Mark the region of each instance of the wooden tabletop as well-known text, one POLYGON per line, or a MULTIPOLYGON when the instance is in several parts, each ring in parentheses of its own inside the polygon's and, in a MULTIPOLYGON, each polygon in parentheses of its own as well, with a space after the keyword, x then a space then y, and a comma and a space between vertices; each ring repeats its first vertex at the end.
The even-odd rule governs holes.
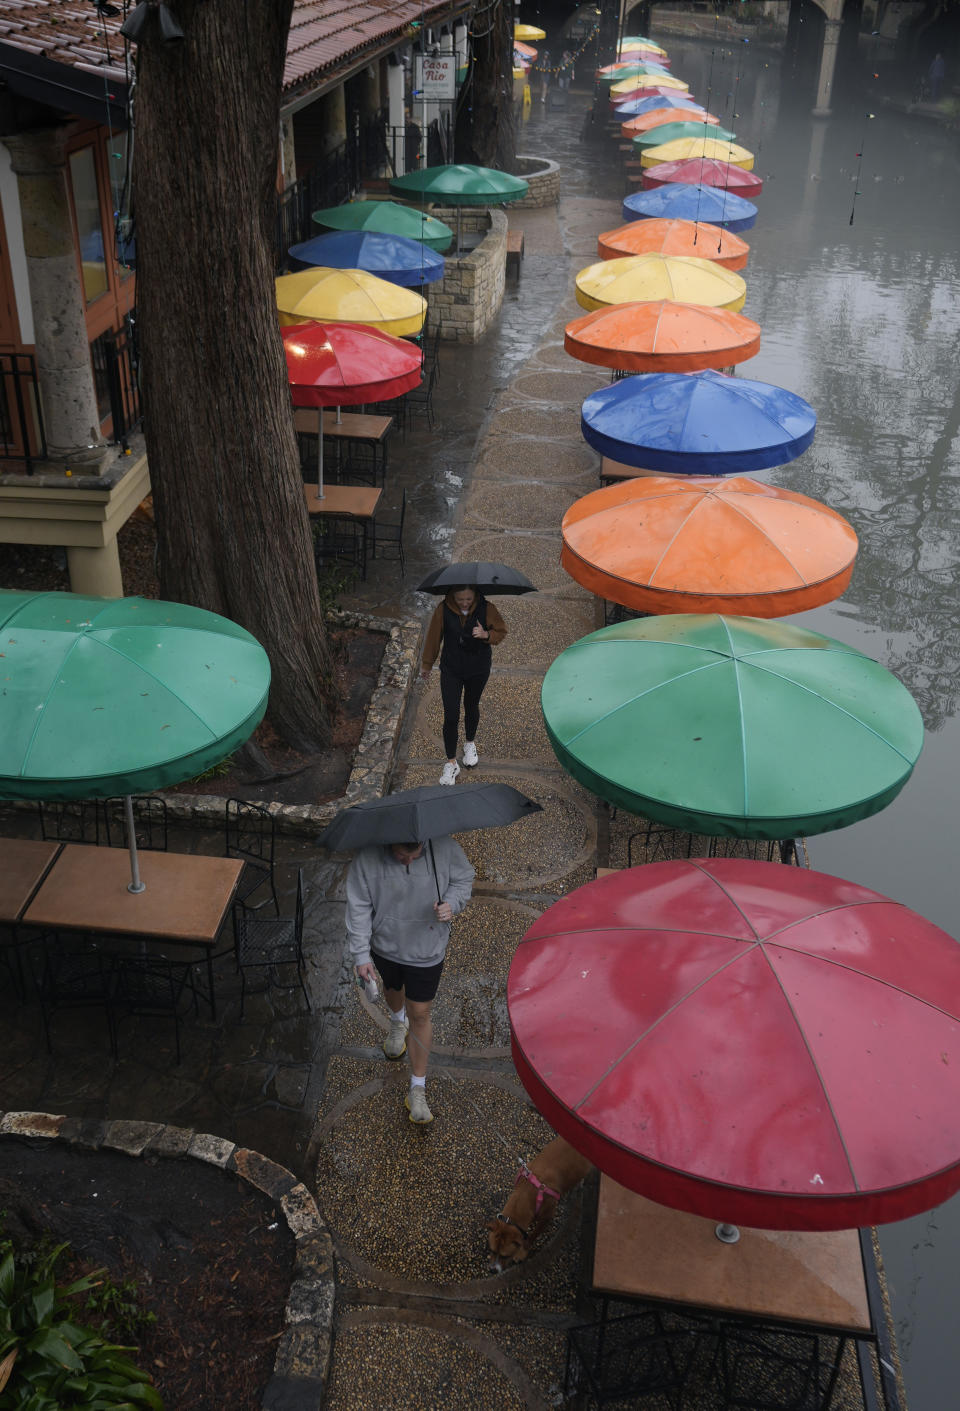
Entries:
POLYGON ((17 922, 30 901, 41 880, 56 857, 61 847, 60 842, 4 838, 0 842, 0 922, 9 923, 17 922))
MULTIPOLYGON (((325 437, 339 439, 350 439, 380 442, 386 437, 393 424, 393 417, 362 413, 341 413, 341 420, 337 422, 336 411, 328 409, 323 412, 323 428, 325 437)), ((302 408, 294 412, 295 429, 300 433, 314 436, 317 431, 317 415, 315 410, 302 408)))
POLYGON ((146 889, 138 894, 129 893, 130 861, 127 849, 69 844, 64 847, 25 914, 24 921, 35 926, 162 938, 212 945, 228 909, 244 865, 242 860, 154 851, 139 852, 139 867, 146 889))
POLYGON ((325 484, 323 499, 317 497, 317 487, 315 483, 304 483, 304 491, 309 515, 343 516, 364 520, 372 520, 383 489, 349 485, 325 484))
POLYGON ((873 1332, 859 1239, 857 1230, 821 1233, 768 1231, 740 1227, 740 1241, 729 1246, 715 1237, 716 1222, 667 1208, 644 1199, 601 1176, 593 1276, 594 1287, 610 1294, 663 1300, 721 1312, 787 1320, 862 1336, 873 1332))

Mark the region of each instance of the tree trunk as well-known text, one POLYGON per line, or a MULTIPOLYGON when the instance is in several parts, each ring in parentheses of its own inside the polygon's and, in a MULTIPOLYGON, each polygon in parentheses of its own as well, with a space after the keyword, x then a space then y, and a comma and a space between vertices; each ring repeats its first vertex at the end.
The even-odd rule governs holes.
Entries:
POLYGON ((513 99, 513 8, 511 0, 501 0, 496 7, 485 12, 474 33, 470 86, 457 116, 456 150, 460 160, 510 172, 514 170, 516 151, 516 106, 513 99))
POLYGON ((224 615, 245 626, 267 649, 273 669, 269 715, 278 733, 295 748, 312 752, 328 741, 333 676, 319 598, 273 286, 280 91, 292 0, 176 0, 175 15, 186 36, 182 42, 164 43, 154 14, 137 49, 135 188, 138 329, 142 356, 145 426, 158 533, 162 594, 224 615))

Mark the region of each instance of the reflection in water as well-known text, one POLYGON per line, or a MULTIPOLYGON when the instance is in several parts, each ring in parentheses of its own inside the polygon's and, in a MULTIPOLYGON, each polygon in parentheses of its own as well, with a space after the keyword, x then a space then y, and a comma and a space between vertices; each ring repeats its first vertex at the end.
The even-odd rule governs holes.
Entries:
MULTIPOLYGON (((756 154, 756 171, 764 181, 756 227, 750 231, 746 313, 762 325, 762 346, 742 375, 778 383, 808 399, 820 417, 814 445, 800 460, 761 477, 823 500, 844 514, 859 532, 860 552, 852 583, 843 600, 797 620, 868 651, 902 679, 920 704, 928 732, 924 755, 900 799, 877 818, 809 842, 812 865, 890 894, 960 937, 953 840, 960 755, 957 525, 960 518, 960 258, 956 236, 960 207, 956 138, 936 125, 888 110, 878 90, 826 120, 814 120, 781 78, 779 55, 753 46, 724 47, 669 39, 674 72, 688 81, 692 92, 756 154)), ((960 1198, 939 1210, 881 1232, 912 1411, 941 1411, 953 1398, 944 1389, 960 1380, 960 1350, 952 1324, 958 1278, 952 1250, 960 1237, 960 1198)), ((609 180, 595 144, 578 143, 574 123, 554 121, 550 110, 525 130, 522 147, 561 160, 566 195, 610 197, 609 180)))

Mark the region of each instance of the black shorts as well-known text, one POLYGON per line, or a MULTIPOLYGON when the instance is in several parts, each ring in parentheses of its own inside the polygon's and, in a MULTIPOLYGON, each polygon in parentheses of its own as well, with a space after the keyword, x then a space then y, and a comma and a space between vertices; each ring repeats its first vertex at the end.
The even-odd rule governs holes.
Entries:
POLYGON ((388 959, 371 951, 373 962, 381 977, 385 989, 397 991, 404 990, 406 999, 416 1002, 428 1002, 433 1000, 436 994, 444 964, 443 960, 433 965, 427 966, 412 965, 388 959))

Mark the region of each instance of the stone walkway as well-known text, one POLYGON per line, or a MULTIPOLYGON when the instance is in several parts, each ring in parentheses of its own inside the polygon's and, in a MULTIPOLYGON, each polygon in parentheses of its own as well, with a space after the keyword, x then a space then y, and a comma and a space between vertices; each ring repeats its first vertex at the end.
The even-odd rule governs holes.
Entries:
MULTIPOLYGON (((563 1215, 530 1259, 496 1277, 488 1271, 484 1228, 511 1189, 519 1158, 532 1156, 554 1135, 529 1104, 511 1066, 505 992, 512 953, 532 919, 563 893, 593 879, 598 863, 625 866, 627 841, 638 820, 609 821, 594 799, 560 769, 544 731, 538 698, 543 674, 558 652, 602 623, 601 606, 559 568, 560 519, 573 500, 597 486, 598 461, 579 435, 579 406, 585 396, 608 381, 608 373, 586 369, 562 351, 563 327, 578 311, 572 292, 575 271, 596 257, 596 234, 620 223, 620 201, 567 194, 557 210, 517 212, 527 245, 522 279, 538 273, 543 294, 535 313, 540 338, 497 396, 479 442, 450 555, 453 560, 496 559, 512 563, 538 584, 538 594, 499 601, 509 629, 484 696, 477 740, 482 762, 471 778, 511 782, 543 805, 543 813, 512 828, 459 837, 477 872, 474 900, 455 926, 435 1011, 435 1049, 427 1085, 436 1122, 422 1131, 408 1123, 402 1104, 408 1078, 406 1063, 389 1064, 378 1049, 388 1026, 382 1005, 371 1007, 354 987, 347 995, 337 1051, 330 1058, 317 1135, 314 1190, 334 1238, 338 1272, 337 1314, 328 1405, 331 1411, 412 1411, 416 1408, 540 1411, 562 1403, 566 1330, 594 1312, 578 1289, 586 1245, 581 1229, 581 1192, 564 1203, 563 1215)), ((434 672, 412 715, 395 787, 435 782, 443 763, 438 673, 434 672)), ((853 1360, 847 1360, 841 1405, 858 1406, 853 1360)), ((707 1409, 719 1404, 705 1383, 690 1404, 707 1409)))

